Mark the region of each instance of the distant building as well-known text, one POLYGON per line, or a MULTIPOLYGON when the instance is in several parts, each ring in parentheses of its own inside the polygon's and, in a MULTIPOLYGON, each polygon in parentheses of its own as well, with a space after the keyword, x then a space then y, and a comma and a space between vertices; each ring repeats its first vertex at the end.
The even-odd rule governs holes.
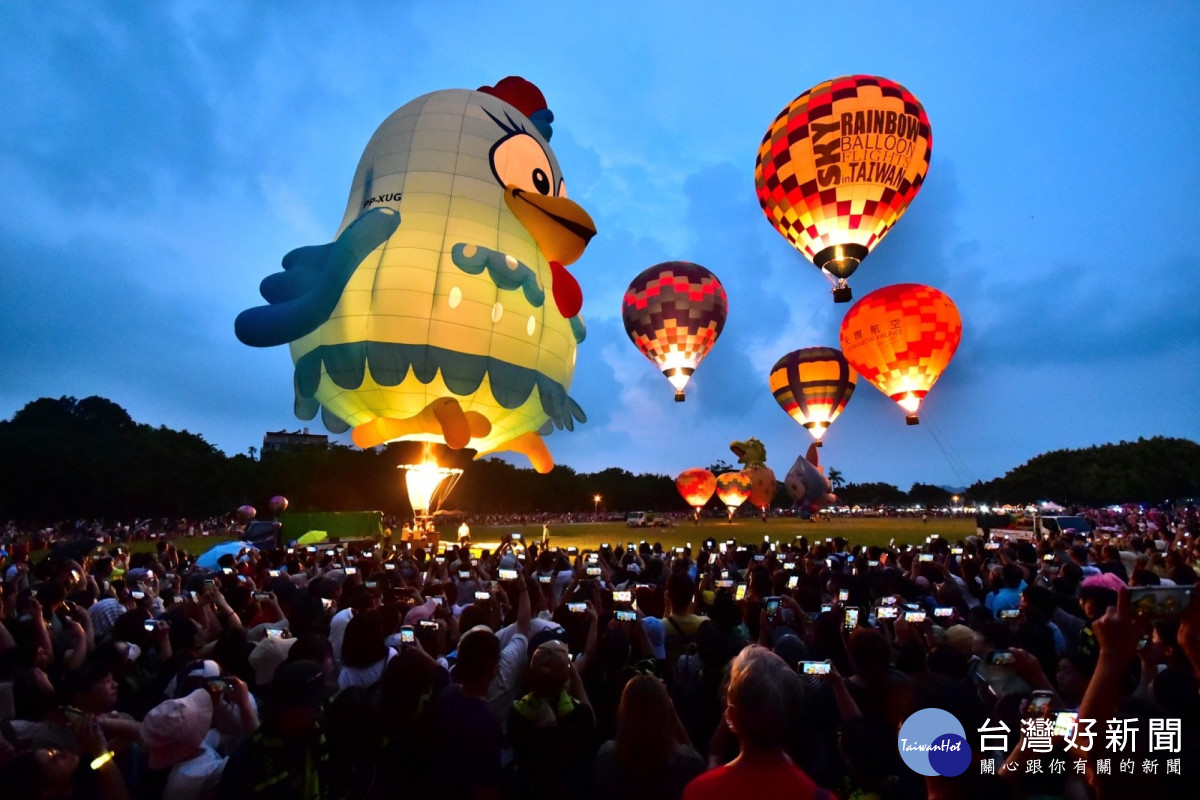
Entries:
POLYGON ((280 451, 291 448, 310 446, 328 446, 328 436, 324 434, 310 434, 307 427, 300 431, 291 432, 287 431, 267 432, 264 436, 262 450, 263 454, 280 451))

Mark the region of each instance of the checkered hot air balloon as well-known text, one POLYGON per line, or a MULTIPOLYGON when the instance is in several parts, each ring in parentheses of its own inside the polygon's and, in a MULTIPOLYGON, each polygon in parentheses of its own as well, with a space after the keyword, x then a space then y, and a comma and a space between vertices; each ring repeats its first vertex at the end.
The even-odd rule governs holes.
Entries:
POLYGON ((695 509, 695 515, 698 519, 700 510, 711 498, 717 487, 717 478, 709 470, 702 468, 690 468, 682 472, 676 479, 676 486, 684 500, 695 509))
POLYGON ((758 152, 755 177, 758 198, 770 223, 834 283, 834 301, 845 302, 852 298, 846 280, 906 210, 923 183, 930 161, 932 139, 928 118, 919 100, 901 85, 881 77, 858 75, 826 80, 803 93, 780 112, 765 135, 758 152))
POLYGON ((841 347, 847 361, 869 382, 907 411, 907 424, 918 424, 918 410, 921 402, 953 357, 962 336, 961 318, 953 301, 938 289, 918 284, 899 284, 881 288, 869 294, 853 305, 843 320, 840 335, 841 347))
POLYGON ((840 414, 852 395, 856 386, 857 374, 839 350, 826 347, 811 347, 790 352, 779 359, 770 372, 769 382, 772 393, 782 409, 809 431, 819 447, 825 431, 840 414))
POLYGON ((732 471, 724 473, 716 477, 716 493, 721 502, 726 506, 730 520, 736 511, 749 497, 752 489, 750 477, 742 471, 732 471))
POLYGON ((623 298, 622 315, 627 334, 640 351, 658 367, 676 389, 675 401, 685 400, 684 390, 697 367, 714 345, 724 326, 728 305, 726 293, 718 278, 705 267, 686 261, 671 261, 652 266, 641 273, 631 282, 623 298))

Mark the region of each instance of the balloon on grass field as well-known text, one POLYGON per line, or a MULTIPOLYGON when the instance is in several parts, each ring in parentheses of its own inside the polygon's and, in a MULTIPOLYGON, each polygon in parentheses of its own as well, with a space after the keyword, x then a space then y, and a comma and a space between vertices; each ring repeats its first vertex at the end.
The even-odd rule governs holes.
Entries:
POLYGON ((797 458, 784 481, 787 491, 797 507, 810 513, 814 513, 831 504, 837 502, 837 497, 832 492, 832 487, 819 464, 816 445, 810 445, 806 454, 797 458))
POLYGON ((294 362, 295 414, 306 421, 318 415, 334 434, 351 430, 354 443, 363 449, 398 440, 433 442, 479 452, 513 451, 525 455, 539 472, 548 472, 554 463, 542 437, 587 419, 568 392, 585 332, 580 285, 569 271, 596 231, 590 216, 568 196, 563 173, 549 144, 554 117, 538 87, 519 77, 507 77, 494 86, 438 91, 415 98, 388 117, 369 140, 355 173, 346 210, 331 243, 298 248, 283 257, 283 271, 264 278, 259 289, 267 304, 240 313, 234 327, 240 341, 256 347, 289 344, 294 362))
POLYGON ((731 451, 737 456, 739 463, 744 465, 743 474, 749 478, 751 487, 748 499, 753 505, 759 508, 765 521, 769 508, 774 499, 777 488, 776 474, 766 465, 766 449, 760 440, 752 437, 744 441, 733 441, 730 445, 731 451))
POLYGON ((819 446, 825 432, 842 411, 853 394, 858 376, 839 350, 827 347, 811 347, 790 352, 779 359, 770 371, 769 384, 778 405, 807 430, 819 446))
POLYGON ((840 334, 841 346, 847 360, 864 378, 905 410, 908 425, 918 424, 920 404, 951 360, 963 336, 961 317, 953 301, 938 289, 918 284, 897 284, 876 290, 857 302, 844 317, 840 334))
POLYGON ((726 506, 730 521, 738 508, 748 499, 751 489, 751 483, 749 477, 742 471, 730 471, 716 477, 716 493, 720 501, 726 506))
POLYGON ((683 498, 695 511, 695 518, 698 519, 700 510, 711 498, 717 487, 717 479, 709 470, 702 468, 690 468, 682 472, 676 479, 677 488, 683 498))
POLYGON ((772 226, 834 283, 834 301, 843 303, 852 299, 847 280, 904 213, 923 184, 930 162, 932 139, 928 117, 919 100, 903 86, 880 76, 854 75, 824 81, 802 93, 778 114, 766 133, 758 151, 755 178, 758 200, 772 226))
POLYGON ((280 495, 272 497, 268 503, 273 514, 277 516, 287 510, 288 506, 288 499, 280 495))
POLYGON ((670 261, 652 266, 635 277, 627 289, 622 301, 622 317, 627 334, 636 347, 661 371, 675 389, 675 401, 684 401, 686 387, 696 369, 717 341, 725 323, 728 307, 725 289, 716 276, 704 267, 687 261, 670 261))

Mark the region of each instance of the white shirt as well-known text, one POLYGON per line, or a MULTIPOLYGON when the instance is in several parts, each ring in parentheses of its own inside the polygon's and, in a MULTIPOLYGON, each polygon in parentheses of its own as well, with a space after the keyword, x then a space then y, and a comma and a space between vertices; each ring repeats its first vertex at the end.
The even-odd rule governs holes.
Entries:
POLYGON ((340 611, 331 618, 329 638, 333 652, 333 656, 336 662, 340 664, 342 651, 342 646, 346 628, 350 620, 353 616, 353 610, 349 607, 340 611))
POLYGON ((381 677, 388 662, 397 655, 397 651, 389 647, 386 656, 382 659, 369 666, 361 668, 343 666, 338 677, 338 685, 341 690, 353 686, 368 688, 376 683, 381 677))
POLYGON ((516 699, 519 681, 527 665, 528 638, 523 634, 514 631, 509 638, 508 643, 501 648, 498 672, 488 688, 486 700, 502 722, 507 719, 509 708, 516 699))
POLYGON ((162 796, 174 800, 211 800, 216 797, 216 790, 227 759, 221 756, 205 742, 200 754, 173 767, 168 777, 162 796))

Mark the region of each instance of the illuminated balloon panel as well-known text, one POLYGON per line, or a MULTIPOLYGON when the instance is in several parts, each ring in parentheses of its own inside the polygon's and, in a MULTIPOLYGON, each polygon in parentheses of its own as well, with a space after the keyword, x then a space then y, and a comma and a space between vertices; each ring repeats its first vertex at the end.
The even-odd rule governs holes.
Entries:
POLYGON ((660 369, 676 389, 676 400, 684 400, 684 390, 692 374, 714 345, 724 326, 728 305, 725 289, 714 274, 702 266, 687 261, 672 261, 653 266, 640 273, 630 284, 623 298, 622 315, 626 331, 634 345, 660 369))
POLYGON ((749 496, 752 488, 749 476, 740 471, 734 472, 730 471, 716 477, 716 493, 721 502, 732 510, 742 505, 749 496))
POLYGON ((263 347, 289 343, 294 363, 295 413, 306 421, 319 414, 333 433, 352 429, 355 444, 365 448, 396 440, 420 440, 490 452, 504 449, 525 454, 540 472, 554 465, 541 436, 587 419, 568 393, 584 334, 579 284, 565 267, 578 259, 596 230, 588 214, 567 196, 561 169, 550 146, 552 115, 536 85, 511 76, 488 88, 437 91, 412 100, 386 119, 369 141, 353 178, 347 210, 332 243, 295 249, 283 258, 284 271, 264 278, 259 289, 268 305, 247 310, 237 317, 235 332, 243 343, 263 347))
POLYGON ((698 510, 706 504, 712 496, 717 487, 717 480, 713 473, 704 468, 692 468, 684 471, 676 478, 676 485, 681 495, 687 503, 698 510))
POLYGON ((780 112, 767 131, 758 151, 755 176, 758 199, 770 223, 797 249, 836 280, 835 301, 851 299, 845 281, 898 220, 922 186, 930 161, 932 141, 929 120, 921 103, 904 86, 879 76, 855 75, 825 81, 804 92, 780 112))
POLYGON ((780 407, 805 428, 818 443, 829 426, 840 414, 852 395, 856 385, 857 375, 839 350, 826 347, 810 347, 790 352, 779 359, 771 370, 769 382, 772 393, 780 407))
POLYGON ((753 505, 762 509, 768 508, 774 500, 777 488, 777 480, 774 472, 764 464, 756 464, 746 467, 743 471, 751 480, 751 491, 748 499, 753 505))
POLYGON ((863 377, 906 410, 908 424, 917 424, 920 403, 953 357, 962 336, 962 321, 956 306, 950 298, 935 288, 917 284, 900 284, 881 288, 861 299, 847 313, 841 326, 840 339, 842 350, 847 360, 863 377))
POLYGON ((271 498, 270 497, 269 506, 273 514, 278 515, 284 512, 288 508, 289 502, 285 496, 278 495, 271 498))

